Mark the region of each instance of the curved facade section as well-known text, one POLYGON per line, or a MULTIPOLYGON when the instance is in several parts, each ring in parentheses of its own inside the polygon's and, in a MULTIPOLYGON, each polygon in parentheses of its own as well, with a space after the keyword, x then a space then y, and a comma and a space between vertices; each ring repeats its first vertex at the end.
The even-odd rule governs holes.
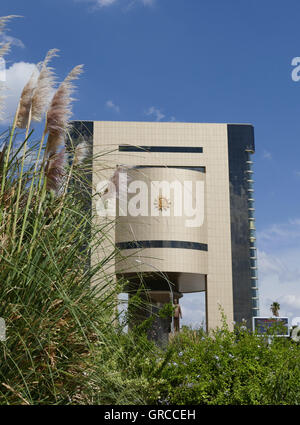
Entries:
POLYGON ((137 269, 143 272, 183 272, 203 274, 207 274, 207 261, 208 243, 206 214, 205 173, 193 169, 138 166, 127 171, 127 193, 120 191, 117 207, 118 215, 116 222, 116 245, 128 258, 118 266, 117 272, 129 272, 137 269))

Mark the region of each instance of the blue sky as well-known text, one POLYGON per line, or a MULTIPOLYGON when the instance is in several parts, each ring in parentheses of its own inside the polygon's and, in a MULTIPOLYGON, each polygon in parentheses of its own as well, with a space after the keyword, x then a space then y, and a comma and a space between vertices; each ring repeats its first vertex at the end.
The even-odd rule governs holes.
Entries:
MULTIPOLYGON (((97 0, 1 0, 1 15, 16 14, 24 16, 11 22, 6 37, 14 37, 12 53, 7 57, 7 70, 17 92, 23 81, 50 48, 60 48, 60 56, 52 62, 61 80, 74 65, 85 63, 85 72, 78 83, 77 100, 74 106, 74 118, 96 120, 173 121, 251 123, 255 126, 256 147, 255 164, 256 219, 259 254, 259 271, 262 314, 268 314, 269 304, 275 300, 280 302, 282 315, 300 316, 300 199, 299 195, 300 175, 300 83, 292 80, 292 59, 300 55, 299 26, 300 0, 285 2, 278 0, 97 0)), ((186 299, 185 312, 188 320, 195 320, 196 309, 200 316, 204 312, 196 306, 196 299, 186 299)), ((12 111, 13 95, 8 108, 12 111)))

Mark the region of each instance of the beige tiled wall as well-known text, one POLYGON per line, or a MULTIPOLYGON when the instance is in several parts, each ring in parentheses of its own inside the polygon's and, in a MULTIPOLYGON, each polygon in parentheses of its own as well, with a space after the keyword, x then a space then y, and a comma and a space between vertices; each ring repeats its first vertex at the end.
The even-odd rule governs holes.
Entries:
MULTIPOLYGON (((134 218, 124 217, 117 223, 117 241, 126 241, 134 228, 137 240, 145 239, 149 231, 149 239, 167 239, 208 243, 208 252, 179 249, 146 249, 136 254, 138 262, 131 258, 121 263, 121 268, 131 267, 134 260, 142 272, 147 269, 145 258, 149 258, 151 265, 163 271, 177 271, 207 274, 207 322, 209 329, 220 325, 220 317, 219 306, 223 309, 229 325, 232 326, 233 316, 232 273, 231 252, 229 181, 227 138, 227 124, 124 122, 94 122, 94 155, 98 155, 98 159, 94 161, 93 183, 95 188, 100 179, 111 177, 116 165, 199 166, 206 166, 205 182, 206 198, 206 211, 205 224, 199 229, 185 228, 182 218, 172 217, 158 222, 155 218, 141 217, 134 218), (155 146, 194 146, 203 147, 203 153, 175 153, 119 152, 117 147, 121 144, 155 146), (132 225, 130 230, 126 223, 132 225)), ((175 169, 142 169, 147 178, 170 179, 173 172, 179 179, 192 178, 196 173, 200 179, 201 173, 175 169)), ((94 253, 94 261, 98 261, 103 253, 94 253)), ((111 240, 115 240, 115 233, 113 227, 110 234, 111 240)), ((133 250, 123 252, 132 256, 133 250)), ((107 249, 111 248, 108 242, 107 249)))

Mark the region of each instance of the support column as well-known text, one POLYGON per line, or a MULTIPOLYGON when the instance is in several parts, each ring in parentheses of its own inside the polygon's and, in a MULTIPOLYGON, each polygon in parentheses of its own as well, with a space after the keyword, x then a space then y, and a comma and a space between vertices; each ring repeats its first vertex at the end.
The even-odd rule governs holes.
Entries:
POLYGON ((233 330, 233 305, 232 282, 222 282, 214 280, 211 276, 207 276, 206 283, 206 289, 205 293, 206 301, 206 328, 207 332, 214 329, 222 327, 222 310, 226 317, 226 321, 230 330, 233 330))

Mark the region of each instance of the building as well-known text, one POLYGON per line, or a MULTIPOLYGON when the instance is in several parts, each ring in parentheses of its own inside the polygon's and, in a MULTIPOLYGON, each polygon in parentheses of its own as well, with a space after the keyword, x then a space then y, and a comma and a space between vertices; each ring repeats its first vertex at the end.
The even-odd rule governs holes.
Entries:
MULTIPOLYGON (((254 131, 252 125, 226 124, 148 122, 77 122, 73 124, 77 133, 92 140, 93 146, 93 184, 99 221, 106 215, 117 218, 111 232, 111 238, 122 253, 124 260, 111 265, 114 274, 126 276, 133 289, 142 278, 156 312, 174 297, 179 298, 186 293, 206 291, 206 322, 208 330, 221 325, 220 307, 225 313, 229 326, 244 319, 250 328, 252 317, 258 315, 258 301, 252 156, 254 152, 254 131), (112 201, 110 183, 116 184, 117 190, 116 202, 112 201)), ((101 252, 94 254, 94 261, 101 261, 101 252)))

